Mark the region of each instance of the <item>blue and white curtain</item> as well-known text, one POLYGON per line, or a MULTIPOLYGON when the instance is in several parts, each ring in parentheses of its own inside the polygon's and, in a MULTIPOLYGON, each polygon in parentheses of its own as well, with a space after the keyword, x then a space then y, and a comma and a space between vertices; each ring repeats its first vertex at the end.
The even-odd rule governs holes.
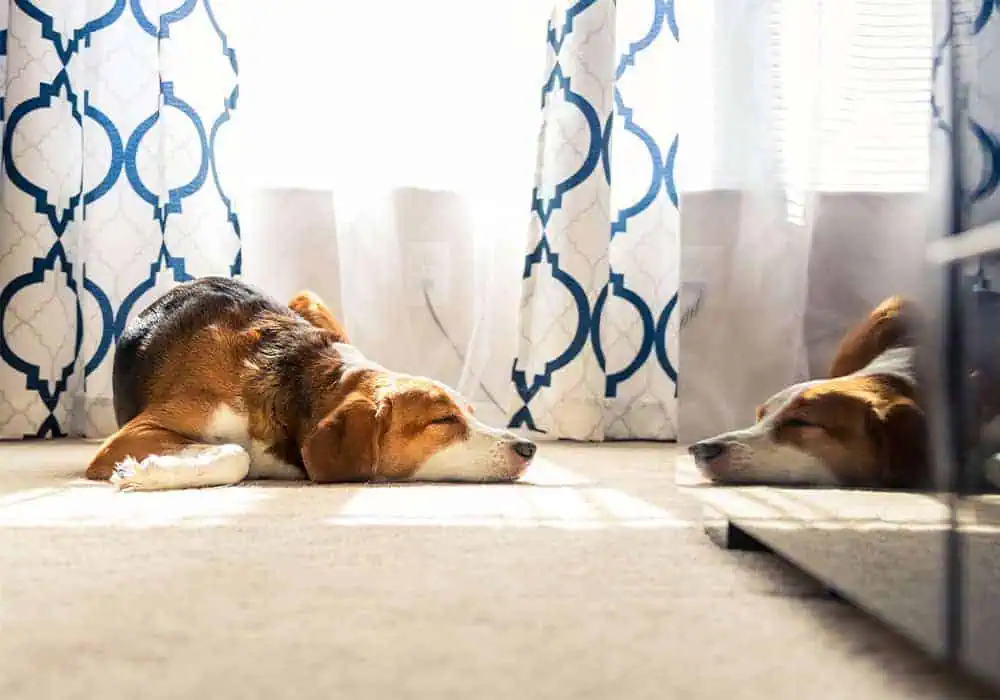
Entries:
POLYGON ((677 380, 678 196, 673 174, 679 146, 679 29, 672 0, 617 3, 612 0, 559 0, 547 27, 548 61, 541 97, 543 114, 527 254, 524 263, 519 346, 512 373, 516 392, 510 426, 541 432, 553 437, 586 440, 676 437, 677 380))
POLYGON ((0 115, 3 124, 0 175, 0 437, 103 436, 115 428, 111 402, 112 349, 128 318, 174 283, 206 274, 238 275, 241 266, 239 221, 231 198, 235 141, 230 127, 237 100, 237 60, 226 29, 238 4, 217 0, 6 0, 0 3, 0 115))
POLYGON ((994 0, 937 0, 935 4, 935 49, 933 67, 934 87, 932 105, 934 124, 932 145, 935 171, 938 175, 935 188, 942 206, 937 209, 939 230, 951 233, 953 205, 957 204, 961 213, 961 228, 968 228, 1000 220, 1000 52, 1000 4, 994 0), (957 203, 951 198, 954 192, 953 171, 961 178, 958 188, 960 199, 957 203), (957 170, 952 168, 953 140, 957 140, 959 161, 957 170), (953 104, 958 106, 958 114, 952 112, 953 104))

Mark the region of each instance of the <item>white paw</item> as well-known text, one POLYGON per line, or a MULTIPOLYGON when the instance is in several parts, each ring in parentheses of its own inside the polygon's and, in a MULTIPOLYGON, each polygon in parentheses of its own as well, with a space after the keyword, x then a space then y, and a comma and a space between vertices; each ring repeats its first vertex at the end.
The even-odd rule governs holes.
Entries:
POLYGON ((130 458, 125 459, 116 466, 110 480, 120 491, 151 491, 229 485, 240 482, 246 477, 250 467, 250 457, 242 447, 232 444, 216 445, 192 445, 177 452, 165 455, 152 455, 140 461, 130 458))

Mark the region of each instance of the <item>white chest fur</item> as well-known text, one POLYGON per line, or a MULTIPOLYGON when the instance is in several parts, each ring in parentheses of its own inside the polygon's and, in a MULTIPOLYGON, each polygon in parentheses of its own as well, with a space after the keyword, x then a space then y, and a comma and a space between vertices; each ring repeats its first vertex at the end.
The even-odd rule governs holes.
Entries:
POLYGON ((226 443, 241 445, 250 454, 250 469, 247 479, 258 479, 301 480, 306 478, 303 470, 279 458, 269 451, 270 445, 262 441, 250 438, 249 424, 246 414, 236 411, 227 404, 220 404, 213 412, 205 427, 203 438, 206 442, 221 444, 226 443))

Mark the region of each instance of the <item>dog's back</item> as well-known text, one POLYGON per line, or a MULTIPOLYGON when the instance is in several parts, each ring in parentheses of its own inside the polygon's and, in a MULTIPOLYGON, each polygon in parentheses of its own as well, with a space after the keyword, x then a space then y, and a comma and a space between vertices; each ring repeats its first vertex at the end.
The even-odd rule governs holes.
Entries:
POLYGON ((122 426, 144 410, 148 402, 148 390, 170 345, 182 338, 188 338, 206 326, 222 323, 235 327, 242 327, 263 312, 289 316, 292 310, 279 304, 257 289, 241 281, 217 277, 206 277, 176 286, 142 311, 125 329, 117 345, 113 366, 114 408, 118 425, 122 426))

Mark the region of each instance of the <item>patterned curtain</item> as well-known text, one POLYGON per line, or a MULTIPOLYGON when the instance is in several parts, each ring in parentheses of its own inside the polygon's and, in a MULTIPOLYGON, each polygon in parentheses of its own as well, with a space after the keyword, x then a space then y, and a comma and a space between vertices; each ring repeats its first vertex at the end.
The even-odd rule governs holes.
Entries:
POLYGON ((933 65, 934 90, 932 99, 933 131, 933 169, 936 175, 936 192, 945 206, 939 207, 940 225, 937 230, 956 233, 962 230, 1000 220, 1000 55, 996 52, 1000 44, 1000 3, 995 0, 935 0, 935 49, 933 65), (953 169, 952 154, 961 160, 953 169), (959 114, 952 114, 952 103, 958 106, 959 114), (954 182, 953 171, 959 175, 960 182, 954 182), (960 193, 957 201, 952 198, 956 192, 960 193))
POLYGON ((0 3, 0 110, 3 122, 0 180, 0 437, 105 435, 115 427, 111 405, 111 366, 113 347, 128 318, 172 285, 201 275, 240 273, 240 229, 232 201, 233 145, 230 125, 237 98, 237 60, 226 32, 231 13, 221 0, 15 0, 0 3))
POLYGON ((617 4, 612 0, 560 0, 548 24, 548 62, 542 95, 543 123, 539 140, 536 182, 532 199, 533 219, 523 274, 519 350, 512 370, 517 397, 510 425, 569 439, 653 438, 676 438, 676 362, 678 262, 678 201, 673 175, 678 148, 677 85, 682 73, 675 69, 679 55, 679 34, 672 0, 649 0, 617 4))

